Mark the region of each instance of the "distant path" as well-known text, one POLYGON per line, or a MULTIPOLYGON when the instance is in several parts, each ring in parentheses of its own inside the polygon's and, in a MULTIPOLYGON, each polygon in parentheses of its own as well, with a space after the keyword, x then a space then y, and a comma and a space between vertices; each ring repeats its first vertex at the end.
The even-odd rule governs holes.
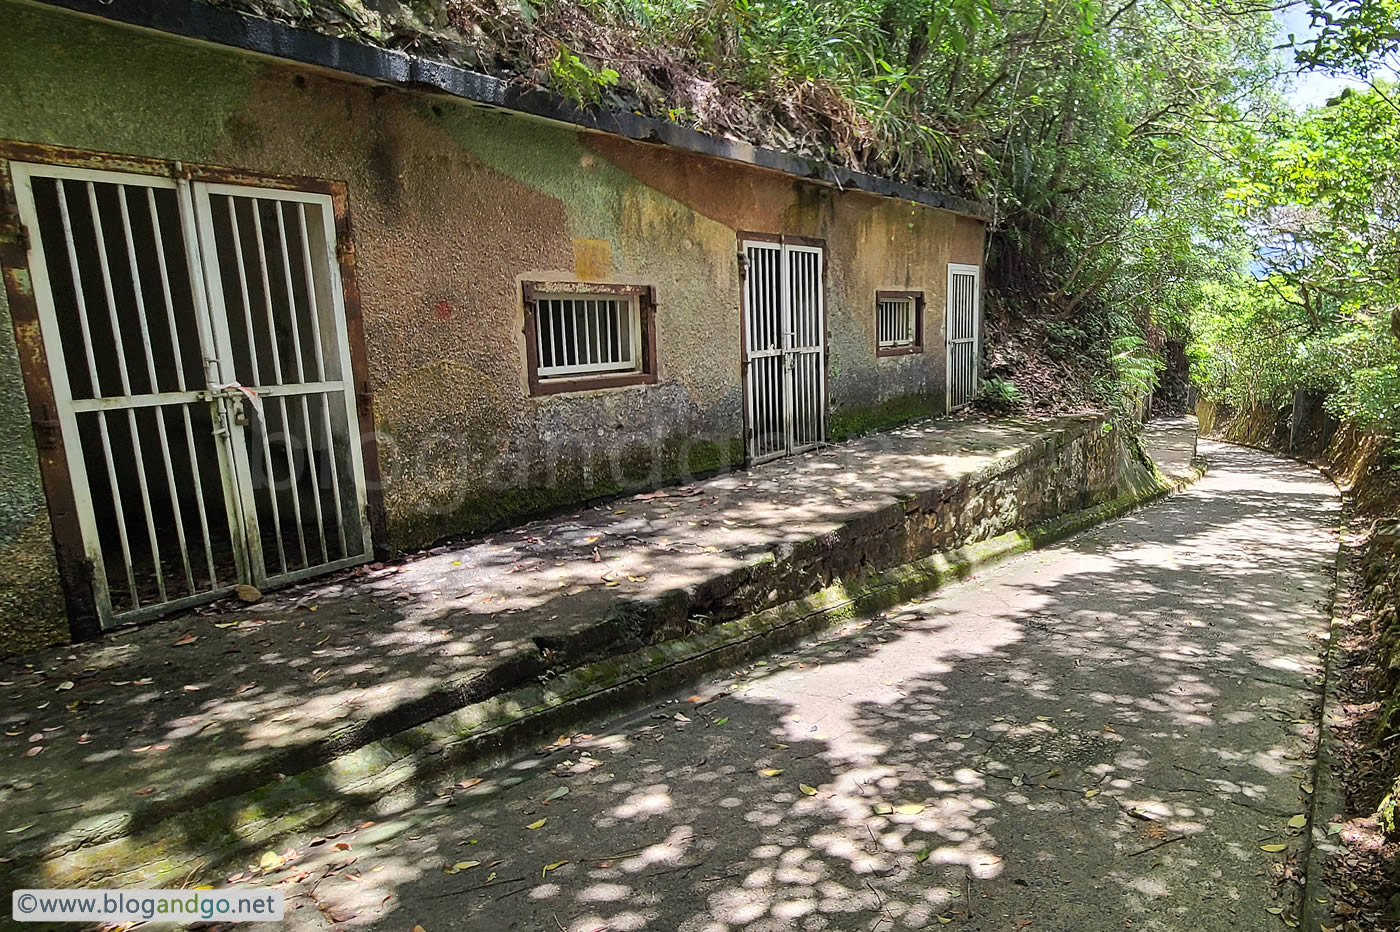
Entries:
POLYGON ((971 581, 708 687, 728 691, 714 702, 660 705, 642 711, 587 744, 523 763, 462 794, 480 793, 505 773, 539 774, 480 802, 426 809, 402 826, 379 825, 344 837, 352 849, 316 857, 357 859, 358 883, 335 874, 315 888, 320 913, 304 897, 283 928, 324 927, 327 912, 354 927, 505 930, 706 932, 939 928, 1039 932, 1269 930, 1284 927, 1268 907, 1295 908, 1295 887, 1274 882, 1302 838, 1287 822, 1306 808, 1319 669, 1317 636, 1324 632, 1335 550, 1336 493, 1316 472, 1266 454, 1202 441, 1212 471, 1199 485, 1156 506, 986 572, 971 581), (444 864, 481 862, 447 875, 444 864), (585 773, 559 777, 582 760, 585 773))

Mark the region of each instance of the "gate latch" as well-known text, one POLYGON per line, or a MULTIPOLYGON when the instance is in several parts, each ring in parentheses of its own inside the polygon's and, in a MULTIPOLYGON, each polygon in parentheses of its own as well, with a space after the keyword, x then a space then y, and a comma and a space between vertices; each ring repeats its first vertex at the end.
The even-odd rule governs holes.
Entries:
POLYGON ((238 403, 234 413, 235 421, 241 426, 246 425, 247 421, 243 405, 245 400, 250 403, 260 421, 264 419, 262 400, 257 391, 242 385, 236 381, 213 385, 210 388, 211 401, 215 395, 222 395, 238 403))

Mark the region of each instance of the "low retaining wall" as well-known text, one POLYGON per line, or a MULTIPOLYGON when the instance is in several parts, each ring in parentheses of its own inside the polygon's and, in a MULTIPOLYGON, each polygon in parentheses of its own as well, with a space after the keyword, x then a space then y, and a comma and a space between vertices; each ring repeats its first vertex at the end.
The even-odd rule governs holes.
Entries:
POLYGON ((975 568, 1106 519, 1172 489, 1135 443, 1094 415, 1049 422, 1044 433, 997 454, 987 465, 882 506, 857 512, 831 531, 777 547, 743 566, 649 601, 619 602, 607 616, 578 626, 564 635, 535 638, 533 663, 516 656, 501 659, 519 675, 495 677, 492 695, 464 694, 451 682, 384 727, 338 732, 324 745, 312 734, 303 746, 225 769, 217 780, 159 800, 158 814, 139 795, 121 794, 123 811, 36 814, 34 827, 1 851, 0 880, 12 886, 69 887, 104 883, 155 886, 205 870, 192 883, 219 877, 218 869, 274 844, 279 837, 352 813, 383 818, 431 799, 442 775, 474 769, 547 733, 637 702, 860 613, 880 610, 968 574, 975 568))
POLYGON ((607 620, 576 627, 564 636, 534 638, 540 649, 576 663, 641 647, 802 598, 840 582, 856 582, 871 574, 1053 520, 1059 516, 1121 498, 1139 496, 1157 489, 1162 479, 1137 442, 1095 414, 1058 421, 1061 426, 997 458, 991 465, 847 521, 832 532, 778 547, 755 562, 713 577, 690 589, 673 591, 657 599, 620 604, 607 620))

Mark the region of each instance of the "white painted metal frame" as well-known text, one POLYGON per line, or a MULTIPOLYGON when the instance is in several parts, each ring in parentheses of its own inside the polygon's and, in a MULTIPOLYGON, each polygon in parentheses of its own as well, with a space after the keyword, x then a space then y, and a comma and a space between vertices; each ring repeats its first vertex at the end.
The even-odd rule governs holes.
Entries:
POLYGON ((747 454, 752 464, 815 448, 825 441, 826 421, 825 322, 822 248, 778 243, 761 240, 746 240, 741 243, 745 258, 744 326, 745 398, 748 429, 747 454))
POLYGON ((978 348, 981 312, 980 297, 980 266, 950 263, 948 269, 945 311, 947 408, 950 412, 965 406, 975 400, 979 392, 979 371, 978 348))
MULTIPOLYGON (((32 183, 35 176, 54 180, 58 192, 68 264, 76 276, 78 268, 68 201, 71 195, 86 197, 94 219, 94 235, 102 242, 101 226, 95 204, 95 184, 119 186, 127 259, 135 266, 130 234, 131 191, 147 192, 145 207, 154 214, 154 190, 174 190, 184 208, 184 193, 171 178, 16 162, 11 167, 20 219, 29 233, 28 263, 53 390, 85 555, 93 569, 94 598, 103 624, 136 620, 214 599, 228 592, 237 579, 219 580, 210 533, 214 518, 206 512, 197 459, 190 405, 210 402, 205 386, 186 386, 179 366, 179 391, 132 395, 123 347, 117 346, 123 392, 104 396, 98 377, 86 290, 80 281, 73 285, 86 362, 95 397, 76 400, 69 377, 32 183), (140 473, 140 491, 160 594, 167 594, 159 558, 160 542, 154 528, 149 489, 145 483, 145 455, 135 423, 137 408, 155 407, 166 481, 174 483, 165 409, 179 406, 191 471, 196 480, 196 507, 210 585, 181 597, 143 605, 138 590, 107 415, 126 416, 140 473), (113 492, 118 537, 132 609, 115 613, 77 417, 85 412, 95 414, 108 484, 113 492)), ((189 590, 196 590, 178 497, 172 489, 171 495, 181 533, 177 538, 189 590)), ((163 249, 158 252, 165 315, 173 338, 178 333, 163 249)), ((110 264, 104 247, 101 262, 107 315, 120 345, 120 329, 116 326, 110 264)), ((199 350, 207 362, 213 357, 206 333, 195 314, 199 350)), ((138 303, 147 362, 152 356, 146 307, 138 303)), ((188 228, 166 231, 154 215, 151 223, 158 242, 170 231, 188 240, 188 228)), ((226 471, 220 475, 227 503, 235 495, 232 475, 226 471)))
MULTIPOLYGON (((86 557, 93 568, 94 598, 103 627, 140 620, 221 597, 241 581, 263 586, 363 562, 371 548, 364 469, 350 377, 351 367, 330 197, 324 195, 190 182, 157 176, 12 161, 11 166, 20 220, 29 233, 28 263, 86 557), (300 258, 311 319, 331 326, 340 379, 331 379, 317 339, 313 370, 301 357, 300 341, 295 341, 295 382, 248 388, 285 406, 288 397, 300 400, 305 430, 310 431, 307 396, 320 396, 325 434, 331 444, 331 404, 344 405, 343 441, 353 473, 351 487, 360 526, 358 552, 347 547, 343 525, 338 530, 342 559, 311 562, 298 572, 265 573, 243 426, 245 392, 237 385, 209 203, 210 196, 251 197, 298 204, 300 258), (39 177, 54 181, 91 397, 74 398, 33 183, 39 177), (95 421, 115 517, 117 546, 122 554, 130 607, 119 612, 114 605, 79 425, 80 414, 95 421), (186 594, 171 598, 160 549, 169 543, 157 530, 147 460, 162 466, 186 594), (202 472, 190 410, 194 405, 209 405, 225 515, 212 514, 206 507, 202 472), (143 600, 135 575, 126 508, 138 492, 158 598, 143 600), (208 584, 198 584, 172 457, 187 456, 208 584), (124 337, 134 328, 119 321, 115 281, 126 285, 134 308, 149 392, 135 392, 124 337), (75 197, 85 198, 99 270, 81 267, 68 203, 75 197), (114 342, 117 379, 120 391, 113 395, 99 372, 92 324, 104 314, 114 342), (176 391, 160 391, 150 319, 159 314, 168 330, 176 391), (165 246, 175 235, 181 239, 192 307, 176 310, 165 246), (184 319, 184 337, 193 324, 205 385, 186 384, 179 318, 184 319), (155 268, 149 255, 138 257, 131 218, 144 209, 154 242, 155 268), (233 574, 219 572, 210 533, 221 519, 227 522, 228 542, 218 542, 232 556, 233 574), (125 417, 132 450, 114 450, 108 419, 125 417), (155 420, 158 451, 146 450, 136 417, 142 410, 155 420), (155 192, 174 191, 179 230, 158 212, 155 192), (137 489, 124 489, 119 477, 119 454, 134 457, 137 489), (99 207, 97 185, 114 187, 118 216, 99 207), (93 308, 93 273, 100 271, 102 307, 93 308), (109 244, 107 228, 119 221, 123 243, 109 244), (160 296, 160 306, 149 306, 146 284, 160 296), (175 444, 165 415, 175 410, 175 444), (318 229, 308 237, 308 216, 318 229), (316 303, 329 298, 324 316, 316 303), (182 432, 184 453, 175 452, 182 432)), ((292 295, 287 232, 279 230, 286 294, 292 295)), ((329 465, 340 519, 340 485, 333 454, 329 465)), ((315 483, 314 452, 308 448, 315 483)), ((322 522, 322 557, 327 556, 322 522)), ((313 495, 319 517, 320 495, 313 495)), ((278 207, 279 227, 286 214, 278 207)))
MULTIPOLYGON (((288 401, 300 406, 304 442, 310 468, 321 561, 314 560, 315 547, 308 549, 291 443, 284 442, 302 567, 291 569, 284 551, 284 538, 275 489, 268 489, 278 555, 276 572, 267 568, 244 421, 237 417, 230 419, 230 443, 240 484, 240 511, 245 530, 251 579, 258 586, 284 584, 365 562, 371 552, 366 483, 351 376, 351 363, 341 281, 336 256, 332 199, 328 195, 223 184, 195 183, 199 235, 218 357, 230 363, 221 386, 250 389, 263 402, 255 414, 262 431, 265 477, 273 479, 267 400, 276 401, 285 435, 290 432, 288 401), (237 237, 235 199, 253 200, 259 275, 269 336, 276 333, 271 295, 272 280, 266 253, 272 236, 280 248, 285 294, 294 293, 284 204, 296 205, 309 317, 317 333, 312 335, 314 370, 304 359, 295 309, 290 315, 293 351, 284 368, 282 348, 273 343, 273 380, 266 383, 257 363, 256 342, 249 343, 256 385, 239 386, 231 369, 234 356, 230 325, 233 314, 224 291, 215 239, 213 197, 228 198, 230 225, 237 237), (341 558, 330 559, 319 491, 309 398, 319 398, 322 426, 330 448, 329 465, 341 558), (344 443, 349 451, 354 513, 359 519, 359 549, 348 549, 341 489, 332 438, 332 404, 344 409, 344 443), (339 379, 328 379, 322 336, 327 325, 331 331, 331 346, 336 350, 339 379), (277 204, 276 234, 263 229, 259 201, 277 204), (322 316, 318 295, 329 297, 331 305, 322 316), (319 273, 325 280, 318 284, 313 278, 319 273), (314 255, 311 234, 317 234, 314 255)), ((255 312, 248 290, 249 270, 241 249, 235 251, 240 288, 238 312, 251 337, 255 312)))
POLYGON ((788 452, 797 453, 817 448, 825 439, 826 418, 825 325, 823 251, 820 247, 784 244, 786 282, 784 287, 787 334, 787 434, 788 452))
POLYGON ((896 348, 914 345, 916 332, 916 301, 914 297, 883 298, 877 302, 877 346, 883 348, 896 348))
MULTIPOLYGON (((621 372, 635 372, 641 368, 642 352, 640 301, 636 295, 596 294, 537 294, 535 298, 538 375, 541 379, 621 372), (556 345, 555 315, 568 315, 573 322, 573 340, 556 345), (545 359, 557 361, 561 357, 573 360, 562 365, 545 365, 545 359), (625 326, 626 345, 619 338, 625 326), (581 310, 584 327, 577 326, 581 310)), ((559 340, 563 338, 566 328, 561 327, 559 340)))

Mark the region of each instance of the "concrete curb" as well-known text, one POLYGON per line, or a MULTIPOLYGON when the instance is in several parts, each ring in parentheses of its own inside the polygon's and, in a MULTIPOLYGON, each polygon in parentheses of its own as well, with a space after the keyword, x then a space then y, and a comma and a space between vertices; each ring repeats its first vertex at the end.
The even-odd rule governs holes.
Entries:
POLYGON ((114 824, 99 844, 77 840, 43 861, 14 866, 5 879, 13 886, 76 887, 98 884, 150 886, 201 878, 252 859, 286 835, 311 829, 352 812, 358 817, 385 819, 425 804, 436 796, 433 788, 456 779, 456 770, 478 770, 543 737, 556 735, 579 723, 680 688, 702 676, 777 650, 826 628, 903 603, 1031 549, 1047 546, 1082 530, 1119 517, 1191 485, 1206 471, 1203 459, 1185 477, 1162 478, 1147 488, 1029 529, 1011 532, 882 572, 852 584, 835 584, 810 596, 620 656, 594 662, 458 710, 366 745, 293 776, 274 775, 266 785, 174 815, 145 831, 131 833, 114 824))
POLYGON ((1328 861, 1342 851, 1342 846, 1326 831, 1329 822, 1346 818, 1345 794, 1335 774, 1340 768, 1336 739, 1328 723, 1343 719, 1339 689, 1337 637, 1347 623, 1338 613, 1346 608, 1344 595, 1355 583, 1355 575, 1348 567, 1348 558, 1354 551, 1346 542, 1352 515, 1344 513, 1339 529, 1339 542, 1336 560, 1336 581, 1332 599, 1323 684, 1323 699, 1318 722, 1318 745, 1312 780, 1314 790, 1309 813, 1309 829, 1301 856, 1304 866, 1304 880, 1299 918, 1301 928, 1309 932, 1320 932, 1335 926, 1331 908, 1331 899, 1324 877, 1328 861))

